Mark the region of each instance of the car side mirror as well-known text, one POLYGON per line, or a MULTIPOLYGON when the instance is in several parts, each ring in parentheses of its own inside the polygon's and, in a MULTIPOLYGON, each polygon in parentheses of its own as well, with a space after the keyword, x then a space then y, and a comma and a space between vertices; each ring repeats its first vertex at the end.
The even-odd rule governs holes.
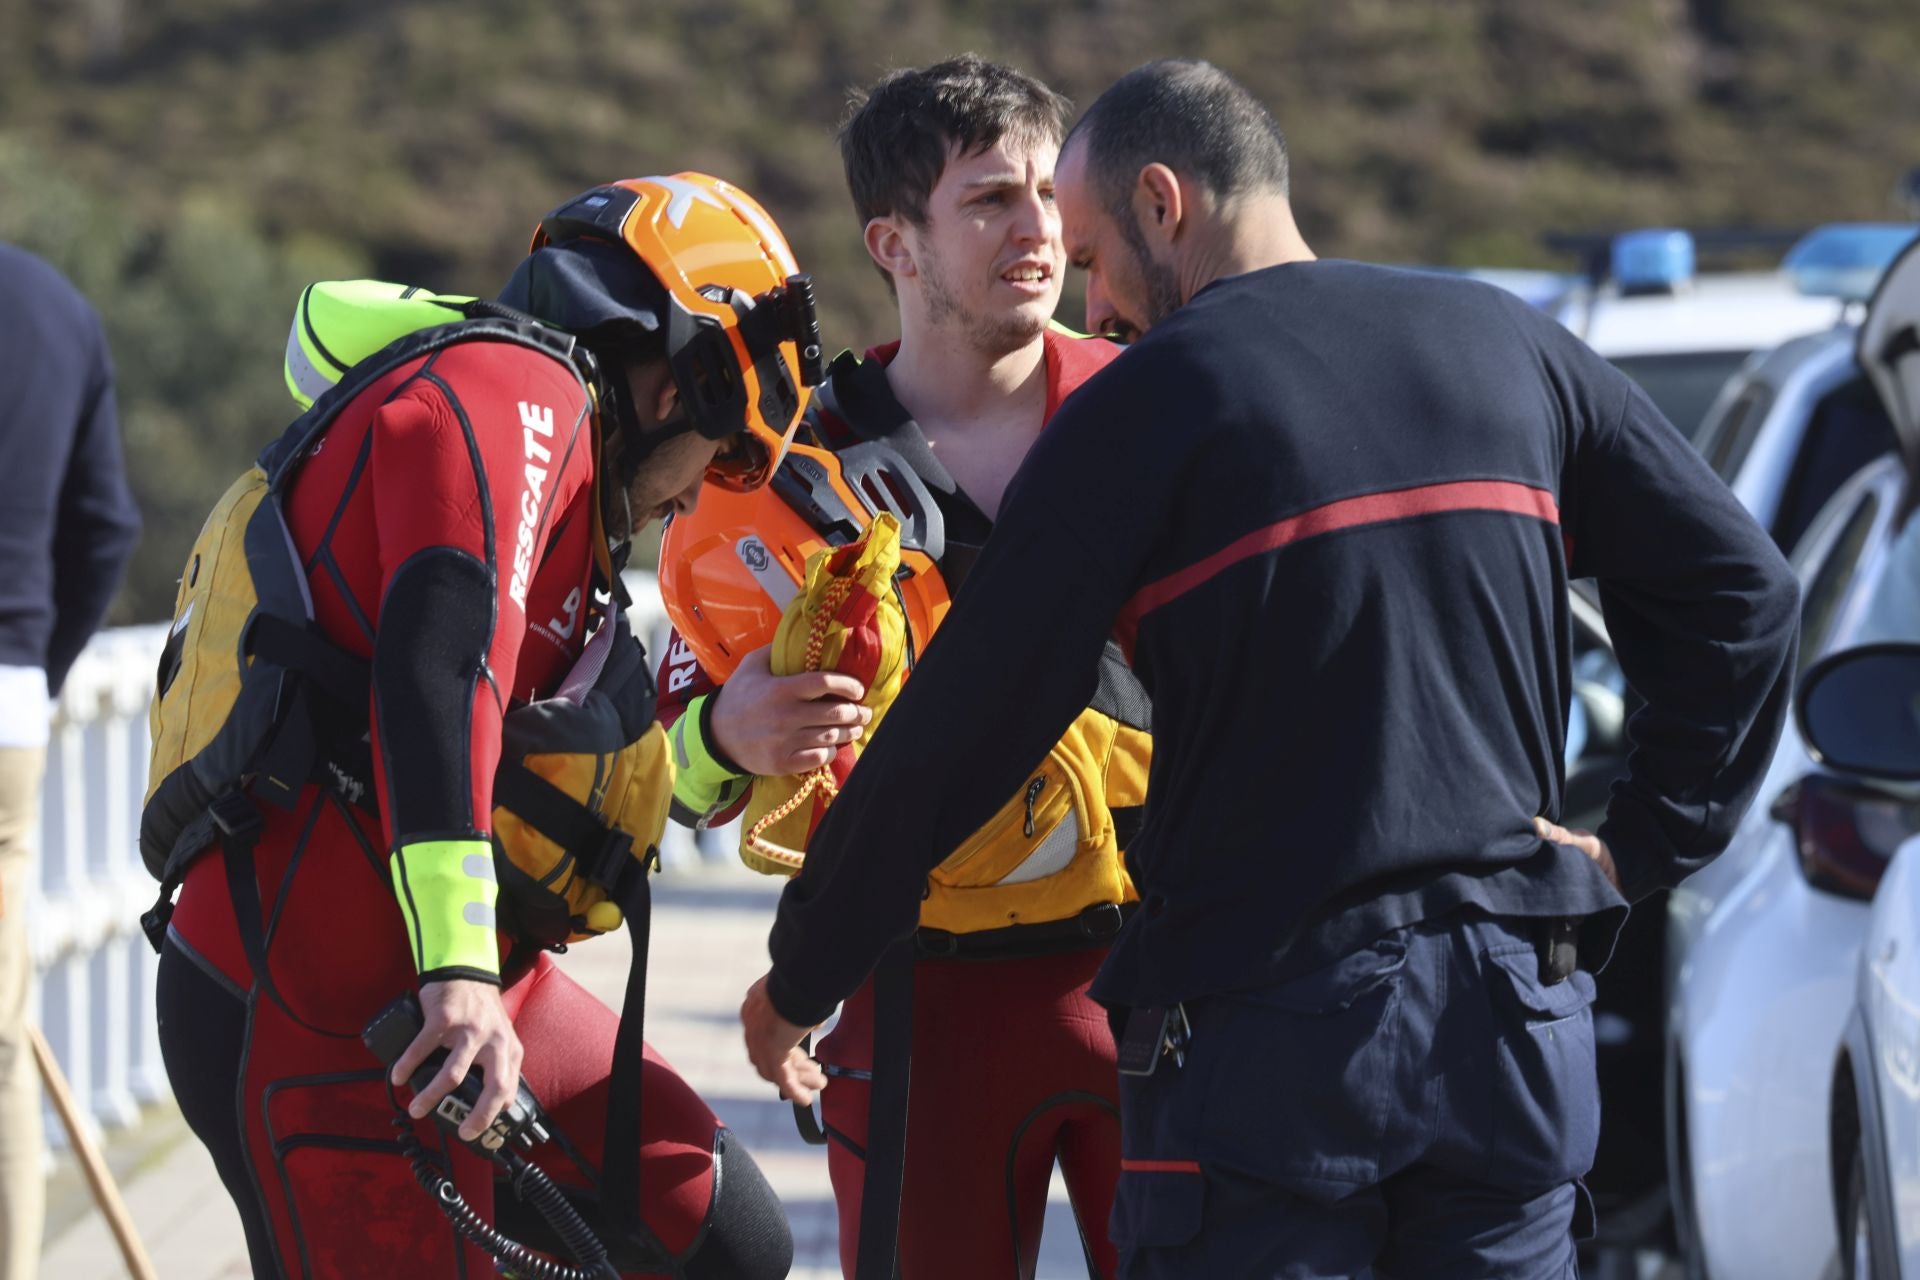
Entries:
POLYGON ((1828 768, 1886 781, 1920 781, 1920 643, 1887 643, 1856 647, 1822 659, 1804 674, 1794 702, 1799 731, 1814 758, 1828 768))

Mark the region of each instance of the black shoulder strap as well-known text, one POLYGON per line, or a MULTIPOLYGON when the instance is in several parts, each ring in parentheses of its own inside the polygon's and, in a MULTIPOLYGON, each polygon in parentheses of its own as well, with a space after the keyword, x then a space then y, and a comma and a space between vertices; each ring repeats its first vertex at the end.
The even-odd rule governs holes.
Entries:
POLYGON ((1152 732, 1152 699, 1131 669, 1118 645, 1109 639, 1100 661, 1098 685, 1089 707, 1121 723, 1146 732, 1152 732))
POLYGON ((868 1131, 854 1280, 894 1280, 898 1273, 898 1241, 909 1118, 916 956, 913 937, 894 943, 873 971, 873 1076, 869 1093, 868 1131))
POLYGON ((603 1202, 609 1220, 633 1240, 647 1238, 640 1205, 640 1176, 645 1000, 650 935, 651 889, 649 876, 643 870, 629 879, 616 899, 623 913, 631 945, 631 956, 610 1071, 604 1135, 602 1174, 603 1202))
POLYGON ((631 1239, 645 1239, 639 1196, 644 1046, 645 995, 650 935, 651 889, 647 870, 655 854, 643 860, 632 857, 630 840, 606 828, 595 813, 518 762, 503 762, 495 782, 495 799, 533 823, 544 834, 573 851, 582 873, 599 882, 622 912, 631 945, 631 956, 610 1071, 601 1168, 604 1211, 609 1221, 631 1239))
POLYGON ((586 368, 574 336, 545 327, 506 308, 496 308, 499 314, 483 313, 474 318, 418 330, 404 336, 350 368, 346 374, 258 455, 257 461, 267 475, 271 490, 282 492, 307 455, 310 446, 361 390, 401 365, 460 342, 478 340, 510 342, 542 352, 569 366, 585 386, 586 368))

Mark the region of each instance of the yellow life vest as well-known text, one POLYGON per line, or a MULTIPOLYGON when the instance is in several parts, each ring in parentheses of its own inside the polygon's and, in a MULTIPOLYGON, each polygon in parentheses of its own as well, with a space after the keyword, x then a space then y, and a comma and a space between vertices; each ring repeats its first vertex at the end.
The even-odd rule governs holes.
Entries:
MULTIPOLYGON (((1078 716, 1033 774, 1000 810, 933 870, 921 912, 922 928, 958 935, 1067 920, 1095 907, 1138 899, 1122 860, 1123 836, 1114 814, 1130 817, 1144 804, 1151 748, 1146 698, 1116 654, 1109 654, 1097 703, 1078 716)), ((815 554, 807 561, 805 588, 788 603, 776 635, 769 663, 775 675, 811 670, 850 670, 846 655, 854 654, 880 674, 866 679, 875 728, 904 680, 905 622, 898 598, 889 588, 898 557, 898 523, 883 511, 856 542, 815 554)), ((756 778, 742 821, 741 856, 750 867, 771 874, 793 874, 803 865, 805 847, 857 757, 857 743, 842 749, 841 759, 799 777, 756 778)))

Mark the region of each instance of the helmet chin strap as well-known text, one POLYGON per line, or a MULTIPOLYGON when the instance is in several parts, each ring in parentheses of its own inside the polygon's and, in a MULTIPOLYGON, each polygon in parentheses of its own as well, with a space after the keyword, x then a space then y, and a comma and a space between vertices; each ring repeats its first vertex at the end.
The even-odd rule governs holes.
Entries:
POLYGON ((604 414, 614 427, 620 444, 619 469, 616 478, 623 492, 629 488, 649 457, 667 442, 695 430, 694 425, 682 411, 658 424, 650 431, 643 428, 633 403, 624 368, 610 361, 601 367, 601 396, 604 414))
POLYGON ((633 483, 649 458, 668 442, 696 431, 696 426, 682 410, 648 430, 643 428, 633 403, 624 368, 610 360, 599 367, 600 401, 603 421, 612 427, 612 437, 617 440, 616 461, 611 477, 613 493, 606 496, 603 522, 612 525, 612 502, 618 500, 620 538, 609 550, 617 573, 624 568, 636 530, 630 494, 633 483))

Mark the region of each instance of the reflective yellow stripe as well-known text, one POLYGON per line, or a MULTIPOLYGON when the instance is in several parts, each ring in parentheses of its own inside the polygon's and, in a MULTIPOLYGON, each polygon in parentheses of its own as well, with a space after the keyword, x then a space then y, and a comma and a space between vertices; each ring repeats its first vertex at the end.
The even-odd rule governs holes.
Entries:
POLYGON ((736 792, 731 785, 741 777, 714 760, 700 729, 704 701, 713 695, 705 694, 692 700, 668 732, 676 768, 673 795, 684 807, 698 815, 706 815, 730 802, 736 792))
POLYGON ((495 924, 497 893, 491 841, 482 839, 409 842, 394 851, 390 860, 394 887, 407 930, 417 972, 422 974, 450 968, 462 968, 497 974, 499 968, 495 924))

